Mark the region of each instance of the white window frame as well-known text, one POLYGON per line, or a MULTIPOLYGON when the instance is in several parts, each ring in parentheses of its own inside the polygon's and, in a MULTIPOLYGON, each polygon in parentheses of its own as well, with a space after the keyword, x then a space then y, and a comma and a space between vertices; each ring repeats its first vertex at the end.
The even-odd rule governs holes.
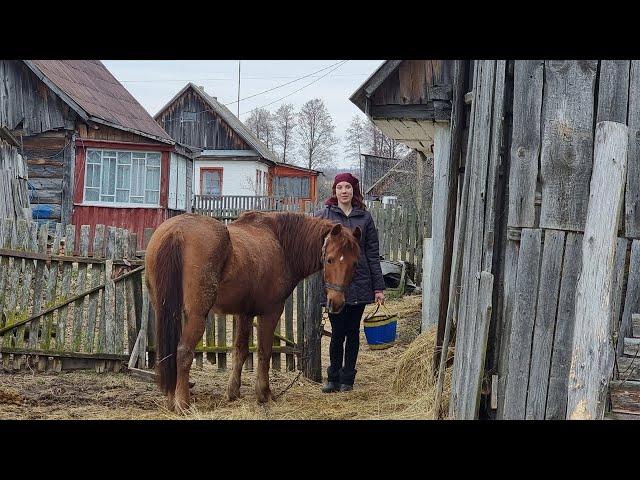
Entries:
POLYGON ((187 159, 174 153, 170 153, 170 160, 169 192, 168 201, 168 208, 175 210, 186 211, 187 205, 186 199, 187 181, 186 177, 187 167, 187 159))
MULTIPOLYGON (((106 147, 93 147, 85 149, 85 166, 83 192, 83 200, 82 205, 91 206, 122 208, 161 208, 162 165, 162 152, 154 151, 128 150, 108 148, 106 147), (145 186, 144 190, 146 195, 147 190, 158 192, 158 204, 123 202, 112 202, 89 200, 86 199, 87 177, 88 170, 87 165, 90 151, 97 151, 101 152, 100 177, 99 183, 100 187, 100 192, 99 197, 102 196, 102 178, 104 171, 104 166, 102 162, 104 151, 116 152, 116 158, 118 153, 130 153, 132 158, 130 173, 130 183, 132 178, 131 171, 133 164, 133 154, 145 154, 145 179, 144 177, 145 186), (160 155, 160 160, 158 182, 158 189, 151 190, 146 188, 146 180, 147 154, 156 154, 160 155)), ((117 169, 118 163, 116 159, 116 169, 114 191, 114 195, 117 195, 117 169)))

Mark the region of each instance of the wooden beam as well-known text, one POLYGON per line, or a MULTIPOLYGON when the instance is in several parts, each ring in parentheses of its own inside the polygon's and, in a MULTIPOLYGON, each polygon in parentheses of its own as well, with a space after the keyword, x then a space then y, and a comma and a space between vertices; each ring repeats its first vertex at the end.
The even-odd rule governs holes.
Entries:
POLYGON ((568 391, 567 419, 602 419, 604 415, 605 400, 613 358, 610 342, 611 304, 616 236, 619 218, 611 212, 618 212, 623 195, 627 158, 628 133, 625 125, 613 122, 602 122, 596 124, 594 158, 582 253, 582 270, 576 291, 575 326, 568 391))
POLYGON ((444 120, 449 121, 451 113, 451 101, 438 101, 437 106, 435 101, 431 101, 424 104, 399 104, 377 105, 372 105, 369 113, 372 119, 390 119, 429 120, 444 120))

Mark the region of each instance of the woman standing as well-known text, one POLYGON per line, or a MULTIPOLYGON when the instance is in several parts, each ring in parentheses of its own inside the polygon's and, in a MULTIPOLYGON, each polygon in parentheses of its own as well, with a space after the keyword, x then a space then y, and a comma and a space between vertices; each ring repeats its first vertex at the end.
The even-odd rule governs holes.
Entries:
POLYGON ((360 322, 366 305, 375 302, 383 304, 385 299, 383 291, 385 287, 380 264, 378 234, 371 214, 366 210, 360 190, 358 179, 349 173, 342 173, 335 176, 331 197, 325 201, 325 208, 315 213, 315 217, 322 217, 352 229, 359 225, 362 232, 360 240, 361 253, 353 279, 345 295, 345 306, 339 314, 329 314, 332 331, 330 346, 330 364, 327 370, 327 381, 321 391, 327 393, 339 391, 343 392, 352 390, 357 371, 355 367, 359 348, 359 340, 360 322))

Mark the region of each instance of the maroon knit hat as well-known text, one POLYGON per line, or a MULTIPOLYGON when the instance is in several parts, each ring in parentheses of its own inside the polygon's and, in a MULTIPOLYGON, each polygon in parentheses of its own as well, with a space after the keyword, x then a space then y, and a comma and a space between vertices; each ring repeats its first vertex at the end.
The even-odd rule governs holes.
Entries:
POLYGON ((360 189, 359 184, 359 180, 354 176, 350 173, 346 172, 344 173, 336 174, 333 184, 332 189, 332 197, 331 197, 325 201, 325 205, 337 205, 338 203, 336 196, 336 185, 341 182, 346 182, 350 183, 353 188, 353 196, 352 203, 354 206, 363 207, 363 198, 360 189))

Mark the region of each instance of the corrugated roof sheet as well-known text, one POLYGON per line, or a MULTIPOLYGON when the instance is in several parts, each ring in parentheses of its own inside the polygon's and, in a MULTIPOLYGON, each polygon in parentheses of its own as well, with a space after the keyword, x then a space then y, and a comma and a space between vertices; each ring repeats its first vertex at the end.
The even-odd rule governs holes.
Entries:
POLYGON ((89 116, 109 122, 125 129, 169 143, 173 143, 172 139, 164 130, 99 60, 32 60, 31 63, 37 68, 57 87, 81 107, 89 116))

